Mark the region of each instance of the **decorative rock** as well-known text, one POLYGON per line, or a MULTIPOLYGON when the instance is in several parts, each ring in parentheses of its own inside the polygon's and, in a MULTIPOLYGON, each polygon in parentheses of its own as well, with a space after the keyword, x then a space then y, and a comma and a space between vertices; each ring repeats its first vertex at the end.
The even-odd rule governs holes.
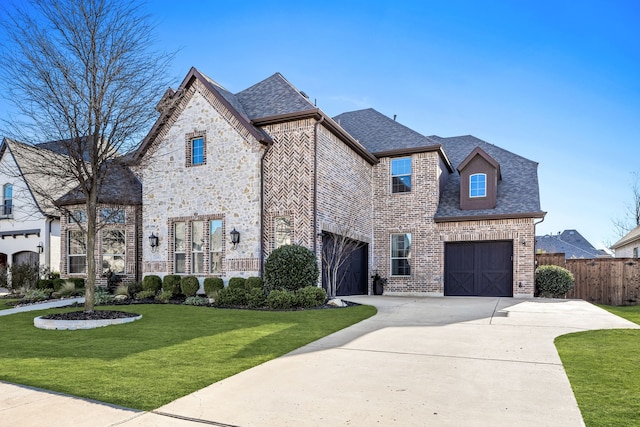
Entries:
POLYGON ((115 296, 114 297, 114 301, 119 302, 125 301, 130 298, 126 295, 117 295, 115 296))
POLYGON ((334 307, 346 307, 346 304, 341 299, 335 298, 330 300, 327 303, 327 305, 334 307))

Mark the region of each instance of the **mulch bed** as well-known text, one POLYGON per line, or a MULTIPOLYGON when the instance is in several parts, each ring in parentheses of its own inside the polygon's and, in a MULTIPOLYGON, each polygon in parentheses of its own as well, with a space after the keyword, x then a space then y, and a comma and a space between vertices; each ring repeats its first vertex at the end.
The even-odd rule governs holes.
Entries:
POLYGON ((46 315, 41 317, 45 319, 60 320, 106 320, 123 318, 138 317, 140 314, 119 311, 97 310, 92 312, 76 311, 46 315))

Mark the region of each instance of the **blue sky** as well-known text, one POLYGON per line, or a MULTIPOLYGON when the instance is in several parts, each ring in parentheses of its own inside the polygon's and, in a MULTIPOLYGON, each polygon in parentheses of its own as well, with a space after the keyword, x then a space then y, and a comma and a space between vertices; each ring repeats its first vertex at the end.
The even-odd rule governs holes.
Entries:
POLYGON ((310 2, 151 0, 147 8, 157 21, 159 45, 170 51, 179 49, 171 71, 177 86, 192 65, 235 93, 279 71, 293 84, 308 94, 329 115, 372 107, 422 134, 448 136, 470 134, 538 162, 542 209, 548 212, 546 220, 537 227, 537 234, 556 233, 565 229, 576 229, 599 248, 618 239, 611 220, 624 215, 625 205, 633 201, 630 186, 633 171, 640 171, 640 28, 640 1, 455 1, 336 1, 310 2))

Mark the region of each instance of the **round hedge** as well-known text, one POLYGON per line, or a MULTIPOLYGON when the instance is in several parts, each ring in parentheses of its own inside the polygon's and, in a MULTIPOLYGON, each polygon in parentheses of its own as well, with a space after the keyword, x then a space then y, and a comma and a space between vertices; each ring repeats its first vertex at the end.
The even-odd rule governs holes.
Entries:
POLYGON ((159 276, 155 275, 148 275, 143 278, 142 287, 143 290, 153 292, 154 294, 158 292, 161 288, 162 284, 162 280, 159 276))
POLYGON ((162 288, 166 293, 170 292, 172 296, 180 294, 180 288, 181 276, 177 275, 164 275, 162 283, 162 288))
POLYGON ((292 291, 309 286, 316 286, 319 274, 319 270, 316 258, 312 251, 300 245, 285 245, 274 250, 269 256, 264 267, 264 286, 266 293, 276 290, 287 290, 292 291))
POLYGON ((542 297, 558 297, 565 294, 574 287, 574 277, 570 271, 559 266, 551 265, 544 265, 537 268, 535 274, 535 282, 538 295, 542 297))
POLYGON ((206 277, 203 283, 205 294, 210 297, 215 294, 213 293, 224 288, 223 278, 218 277, 206 277))
POLYGON ((200 286, 198 279, 194 276, 183 276, 180 283, 181 293, 185 295, 186 297, 190 297, 195 296, 200 286))

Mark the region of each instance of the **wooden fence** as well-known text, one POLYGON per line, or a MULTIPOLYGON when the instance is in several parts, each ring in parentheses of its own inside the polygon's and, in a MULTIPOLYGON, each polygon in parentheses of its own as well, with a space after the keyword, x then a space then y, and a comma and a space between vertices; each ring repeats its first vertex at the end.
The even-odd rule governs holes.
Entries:
POLYGON ((565 259, 565 254, 536 254, 536 260, 537 266, 546 265, 558 265, 571 271, 575 279, 575 286, 565 297, 582 299, 592 302, 610 305, 633 305, 640 304, 640 260, 632 258, 607 258, 585 259, 565 259))

